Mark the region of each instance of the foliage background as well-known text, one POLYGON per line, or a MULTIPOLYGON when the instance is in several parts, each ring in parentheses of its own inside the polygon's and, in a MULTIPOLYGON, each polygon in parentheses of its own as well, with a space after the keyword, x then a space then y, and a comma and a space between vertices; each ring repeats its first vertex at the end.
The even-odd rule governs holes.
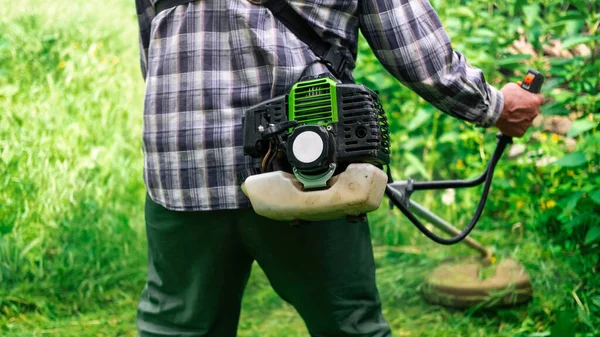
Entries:
MULTIPOLYGON (((135 11, 131 0, 114 0, 77 2, 24 0, 19 2, 0 0, 0 143, 0 336, 135 336, 135 306, 145 278, 145 245, 142 210, 144 191, 141 172, 141 113, 143 86, 138 65, 135 11)), ((514 256, 526 266, 536 288, 533 302, 515 309, 454 311, 424 303, 417 291, 425 274, 447 256, 471 254, 463 247, 439 247, 423 237, 397 212, 382 208, 370 216, 379 280, 386 316, 394 328, 394 336, 600 336, 600 280, 598 266, 600 238, 600 134, 597 129, 600 118, 600 4, 596 1, 433 1, 456 49, 466 55, 470 63, 483 69, 489 82, 499 86, 520 79, 529 67, 540 70, 548 79, 543 89, 548 101, 534 129, 516 143, 498 167, 491 197, 474 237, 495 248, 500 256, 514 256)), ((379 90, 392 123, 395 176, 428 179, 471 177, 482 170, 495 144, 494 130, 481 130, 437 112, 416 95, 399 85, 378 63, 362 40, 356 74, 359 81, 379 90)), ((304 326, 291 307, 275 296, 260 269, 256 265, 245 296, 239 336, 307 336, 304 326)), ((456 224, 464 224, 471 213, 479 191, 457 191, 454 203, 443 205, 440 194, 421 194, 419 200, 456 224)))

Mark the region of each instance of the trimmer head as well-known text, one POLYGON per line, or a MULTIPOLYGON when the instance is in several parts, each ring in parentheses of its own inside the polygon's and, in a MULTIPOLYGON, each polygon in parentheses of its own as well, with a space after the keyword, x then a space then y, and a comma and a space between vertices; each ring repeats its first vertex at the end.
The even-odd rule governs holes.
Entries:
POLYGON ((432 303, 455 308, 465 308, 479 306, 483 308, 504 307, 514 306, 529 301, 532 297, 532 287, 531 282, 523 266, 513 259, 504 259, 497 263, 486 266, 480 258, 469 258, 465 260, 447 260, 435 269, 426 279, 422 288, 422 292, 426 300, 432 303))

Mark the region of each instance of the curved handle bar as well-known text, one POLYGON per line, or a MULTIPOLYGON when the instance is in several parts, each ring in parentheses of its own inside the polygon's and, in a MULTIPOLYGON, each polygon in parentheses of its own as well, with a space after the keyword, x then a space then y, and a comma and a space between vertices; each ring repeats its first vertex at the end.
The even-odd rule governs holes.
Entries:
POLYGON ((512 142, 512 137, 498 133, 498 143, 485 171, 481 176, 472 180, 455 180, 424 182, 421 183, 409 181, 403 191, 400 191, 395 188, 393 183, 388 184, 385 192, 393 204, 398 207, 403 214, 425 235, 436 243, 447 245, 455 244, 463 240, 473 230, 481 215, 486 202, 496 165, 507 145, 512 142), (454 237, 449 239, 441 238, 427 229, 409 209, 407 201, 413 191, 418 190, 471 187, 479 185, 484 182, 484 190, 474 215, 469 224, 463 231, 454 237))

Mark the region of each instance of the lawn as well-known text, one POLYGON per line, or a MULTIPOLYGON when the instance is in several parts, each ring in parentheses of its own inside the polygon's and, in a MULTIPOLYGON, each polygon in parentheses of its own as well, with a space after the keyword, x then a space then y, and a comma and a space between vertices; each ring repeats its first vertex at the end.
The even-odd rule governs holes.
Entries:
MULTIPOLYGON (((52 2, 0 0, 3 10, 0 25, 0 336, 135 336, 135 308, 145 277, 145 242, 143 222, 144 183, 142 179, 141 120, 144 83, 139 68, 135 10, 133 0, 88 1, 75 3, 59 0, 52 2)), ((538 123, 512 150, 521 154, 501 160, 483 219, 472 236, 495 249, 498 257, 512 257, 524 264, 534 284, 534 300, 517 308, 494 310, 452 310, 426 303, 418 293, 425 275, 446 257, 474 254, 463 246, 442 247, 426 239, 397 211, 382 207, 370 216, 379 288, 394 336, 520 336, 541 337, 600 336, 600 187, 599 78, 600 66, 599 5, 592 2, 532 2, 513 0, 499 4, 483 1, 461 2, 432 1, 452 36, 455 47, 465 53, 471 63, 484 69, 490 82, 498 86, 521 77, 528 67, 539 69, 549 78, 543 91, 549 100, 538 123)), ((494 147, 494 130, 481 130, 441 114, 392 79, 376 61, 363 40, 356 73, 359 81, 379 89, 392 126, 395 176, 420 180, 473 177, 482 170, 494 147)), ((307 336, 306 327, 291 307, 276 296, 259 267, 255 266, 244 297, 239 337, 307 336)), ((424 193, 416 198, 460 227, 465 225, 473 210, 480 190, 458 191, 454 202, 445 206, 440 194, 424 193)))

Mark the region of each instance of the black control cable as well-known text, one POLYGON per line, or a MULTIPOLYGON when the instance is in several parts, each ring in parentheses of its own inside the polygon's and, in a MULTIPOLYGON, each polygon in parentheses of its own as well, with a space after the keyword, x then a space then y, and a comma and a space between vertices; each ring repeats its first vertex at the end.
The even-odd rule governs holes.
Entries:
POLYGON ((468 236, 477 223, 483 211, 490 189, 495 168, 507 145, 512 142, 512 138, 501 134, 498 134, 499 139, 495 150, 484 173, 478 178, 471 180, 454 180, 433 182, 413 183, 413 190, 437 189, 471 187, 479 185, 485 181, 484 189, 474 215, 469 224, 464 230, 453 238, 447 239, 438 236, 426 228, 414 214, 403 203, 401 199, 409 197, 400 195, 393 188, 388 185, 385 192, 390 199, 411 222, 426 236, 437 243, 445 245, 450 245, 458 243, 468 236))

